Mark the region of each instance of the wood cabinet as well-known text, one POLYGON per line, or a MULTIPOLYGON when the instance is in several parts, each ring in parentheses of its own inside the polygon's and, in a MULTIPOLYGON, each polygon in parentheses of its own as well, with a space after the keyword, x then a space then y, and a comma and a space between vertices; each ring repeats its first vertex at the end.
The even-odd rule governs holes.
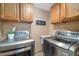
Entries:
POLYGON ((11 3, 4 3, 6 4, 1 4, 1 19, 5 19, 7 21, 15 20, 19 20, 19 4, 11 3))
POLYGON ((60 20, 62 20, 66 18, 66 4, 65 3, 61 3, 60 6, 60 20))
POLYGON ((67 22, 78 21, 79 17, 79 3, 66 3, 65 6, 66 6, 65 13, 65 19, 61 20, 64 22, 67 22))
POLYGON ((66 16, 66 4, 64 3, 57 3, 59 4, 55 4, 51 9, 51 17, 52 23, 59 23, 63 21, 64 18, 65 20, 66 16))
POLYGON ((68 12, 67 16, 68 15, 67 17, 73 17, 79 15, 79 3, 70 3, 68 4, 67 2, 67 8, 68 12))
POLYGON ((1 18, 0 16, 1 20, 8 21, 13 21, 26 22, 32 22, 33 20, 33 4, 29 3, 25 3, 21 4, 17 3, 19 4, 15 3, 5 3, 3 4, 4 3, 0 4, 0 14, 1 18))
POLYGON ((52 18, 51 16, 52 23, 59 23, 62 22, 60 23, 66 22, 75 21, 79 19, 79 3, 61 3, 59 4, 60 3, 56 4, 51 8, 51 14, 52 18), (60 6, 57 6, 58 5, 60 6), (58 15, 58 13, 59 13, 59 14, 58 15))
POLYGON ((28 3, 26 4, 20 4, 21 8, 21 20, 23 21, 27 21, 32 22, 33 18, 33 4, 28 3))
POLYGON ((59 11, 60 7, 59 9, 60 5, 61 4, 55 4, 51 9, 51 21, 52 23, 56 23, 59 22, 59 15, 60 9, 59 11))

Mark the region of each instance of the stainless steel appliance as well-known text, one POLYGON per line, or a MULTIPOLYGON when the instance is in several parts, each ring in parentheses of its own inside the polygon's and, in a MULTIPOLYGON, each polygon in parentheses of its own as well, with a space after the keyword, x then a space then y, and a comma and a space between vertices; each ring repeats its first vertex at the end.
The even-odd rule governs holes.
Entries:
POLYGON ((55 36, 49 37, 51 38, 46 38, 43 40, 44 50, 44 55, 52 55, 65 56, 75 56, 73 55, 78 56, 79 54, 79 32, 63 31, 56 31, 55 36), (46 53, 46 48, 47 48, 47 52, 46 53), (46 47, 47 45, 48 47, 46 47), (46 43, 46 46, 45 45, 46 43))
POLYGON ((7 39, 6 39, 2 41, 0 41, 0 56, 3 55, 1 56, 6 55, 10 55, 15 56, 15 55, 19 56, 19 55, 23 56, 27 56, 30 55, 28 56, 34 55, 34 40, 30 38, 30 36, 28 35, 30 35, 28 31, 17 31, 15 35, 15 37, 14 41, 10 41, 7 39))
POLYGON ((16 31, 15 34, 15 39, 18 40, 23 39, 27 39, 31 38, 30 33, 29 31, 16 31))

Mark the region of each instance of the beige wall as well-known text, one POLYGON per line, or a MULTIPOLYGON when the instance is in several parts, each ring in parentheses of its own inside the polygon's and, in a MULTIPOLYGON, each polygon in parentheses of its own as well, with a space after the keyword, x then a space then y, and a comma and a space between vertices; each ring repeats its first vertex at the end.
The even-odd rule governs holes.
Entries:
POLYGON ((50 28, 49 32, 50 34, 54 34, 56 30, 66 30, 71 31, 75 31, 79 32, 79 21, 74 21, 76 22, 70 22, 64 23, 53 25, 54 24, 49 24, 49 30, 50 28))
POLYGON ((54 25, 52 24, 51 23, 51 19, 50 15, 52 14, 49 14, 49 33, 50 35, 54 35, 55 31, 54 25))
MULTIPOLYGON (((2 36, 6 36, 9 30, 10 32, 14 26, 16 27, 16 31, 20 30, 18 31, 23 30, 25 30, 23 31, 27 30, 31 32, 31 24, 23 23, 16 23, 6 22, 2 22, 2 24, 0 30, 2 34, 2 36)), ((1 24, 1 23, 0 22, 0 24, 1 24)))
POLYGON ((79 32, 79 21, 76 21, 74 22, 62 23, 63 24, 54 25, 55 30, 59 30, 57 29, 62 30, 60 29, 64 30, 77 31, 79 32))
POLYGON ((49 12, 42 10, 43 9, 34 8, 34 15, 33 22, 31 26, 31 33, 32 37, 35 41, 35 53, 39 52, 40 50, 41 52, 42 47, 41 49, 42 46, 41 45, 40 36, 43 35, 48 35, 49 25, 48 27, 49 21, 49 12), (36 20, 40 20, 39 19, 47 21, 46 22, 46 26, 44 26, 36 25, 36 20))

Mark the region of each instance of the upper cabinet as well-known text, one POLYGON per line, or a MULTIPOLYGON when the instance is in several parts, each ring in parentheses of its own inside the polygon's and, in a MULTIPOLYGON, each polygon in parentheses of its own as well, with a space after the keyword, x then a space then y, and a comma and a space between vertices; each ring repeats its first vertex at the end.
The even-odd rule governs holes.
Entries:
POLYGON ((26 21, 32 22, 33 18, 33 4, 28 3, 26 4, 20 4, 21 8, 21 20, 26 21))
POLYGON ((5 4, 1 4, 0 7, 1 11, 0 9, 1 15, 1 20, 8 21, 14 21, 15 20, 20 22, 24 21, 22 22, 32 22, 33 20, 33 5, 30 3, 23 4, 9 3, 3 3, 5 4))
POLYGON ((74 21, 78 21, 79 17, 79 3, 66 3, 65 6, 66 7, 65 12, 65 19, 62 20, 62 22, 69 22, 74 21))
POLYGON ((79 19, 79 4, 78 3, 61 3, 60 4, 59 3, 54 5, 53 7, 51 8, 51 15, 52 17, 51 17, 52 23, 60 23, 61 22, 62 23, 63 22, 73 21, 73 20, 75 21, 75 20, 78 20, 79 19), (55 19, 56 18, 56 16, 59 17, 59 19, 55 19), (59 5, 59 7, 56 8, 56 5, 59 5), (57 14, 58 12, 57 10, 59 10, 59 15, 57 14), (55 20, 56 22, 54 22, 55 20), (57 15, 55 16, 55 15, 57 15), (55 11, 54 11, 55 10, 55 11), (56 14, 55 13, 56 13, 56 14))
POLYGON ((73 17, 79 15, 79 3, 70 3, 68 4, 67 2, 66 6, 67 4, 67 9, 68 15, 67 13, 68 17, 73 17))
POLYGON ((55 4, 51 9, 51 21, 52 23, 56 23, 59 22, 59 10, 60 4, 55 4))
POLYGON ((62 20, 66 18, 66 4, 64 3, 58 3, 54 5, 51 9, 51 19, 53 24, 62 22, 62 20))
POLYGON ((61 3, 60 6, 60 10, 59 8, 60 12, 60 20, 62 20, 66 18, 66 4, 65 3, 61 3))
POLYGON ((6 4, 1 4, 1 19, 5 19, 7 21, 15 20, 19 20, 19 4, 11 3, 4 3, 6 4))

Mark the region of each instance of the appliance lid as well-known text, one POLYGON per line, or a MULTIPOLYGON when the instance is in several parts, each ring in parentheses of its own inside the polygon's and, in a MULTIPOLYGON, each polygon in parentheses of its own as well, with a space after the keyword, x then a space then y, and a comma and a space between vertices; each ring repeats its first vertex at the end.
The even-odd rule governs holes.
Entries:
POLYGON ((74 38, 79 39, 79 32, 67 31, 56 31, 55 36, 60 36, 65 37, 72 38, 76 39, 74 38))
POLYGON ((68 42, 68 44, 58 41, 53 38, 47 38, 43 40, 46 40, 52 44, 56 45, 57 46, 65 49, 69 49, 70 45, 68 42))
POLYGON ((79 32, 66 31, 57 31, 55 35, 55 39, 61 42, 69 44, 67 43, 72 44, 73 44, 73 43, 78 41, 79 39, 79 32))
POLYGON ((64 37, 60 36, 62 37, 57 36, 56 35, 54 39, 61 42, 69 44, 67 43, 72 44, 73 44, 73 43, 78 41, 79 40, 68 38, 69 37, 64 37))

